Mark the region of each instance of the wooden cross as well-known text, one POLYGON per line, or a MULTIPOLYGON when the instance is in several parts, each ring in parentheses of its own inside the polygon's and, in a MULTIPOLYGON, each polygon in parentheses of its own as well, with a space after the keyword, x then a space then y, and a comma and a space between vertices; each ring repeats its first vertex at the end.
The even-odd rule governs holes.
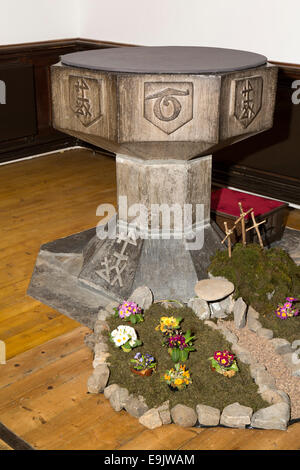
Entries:
POLYGON ((258 228, 258 226, 266 222, 266 219, 263 221, 259 223, 257 223, 254 216, 254 212, 252 210, 251 215, 253 223, 253 226, 248 228, 246 231, 246 232, 255 228, 259 241, 261 248, 265 248, 264 247, 262 239, 260 232, 258 228))
POLYGON ((231 252, 232 254, 231 245, 231 238, 230 238, 233 233, 234 229, 234 226, 232 229, 228 229, 227 222, 224 222, 226 236, 222 241, 222 245, 228 238, 228 254, 230 259, 231 257, 231 252))
POLYGON ((253 212, 253 208, 250 209, 246 212, 244 212, 241 202, 238 203, 240 210, 240 216, 235 222, 235 227, 241 220, 242 238, 242 242, 243 246, 246 246, 246 235, 245 222, 245 218, 252 210, 253 212))

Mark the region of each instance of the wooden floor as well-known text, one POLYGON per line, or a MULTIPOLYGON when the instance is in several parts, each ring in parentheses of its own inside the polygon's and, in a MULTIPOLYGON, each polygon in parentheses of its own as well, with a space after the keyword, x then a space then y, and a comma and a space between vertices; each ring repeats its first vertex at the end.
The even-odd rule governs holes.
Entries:
MULTIPOLYGON (((171 425, 151 431, 144 428, 133 418, 125 412, 115 413, 104 396, 87 394, 86 381, 92 370, 92 353, 84 344, 84 336, 89 333, 88 329, 50 308, 27 296, 26 292, 39 248, 41 244, 95 226, 100 219, 96 216, 96 207, 105 201, 116 204, 115 163, 113 158, 93 154, 86 150, 77 150, 33 159, 0 167, 0 257, 1 261, 0 280, 0 338, 7 344, 7 365, 0 365, 0 421, 11 431, 36 449, 94 449, 119 450, 148 449, 154 450, 185 449, 193 450, 212 449, 300 449, 300 423, 294 424, 285 432, 215 428, 211 429, 181 428, 171 425)), ((288 225, 300 229, 299 211, 292 211, 288 225)), ((10 450, 12 446, 0 433, 0 450, 10 450)))

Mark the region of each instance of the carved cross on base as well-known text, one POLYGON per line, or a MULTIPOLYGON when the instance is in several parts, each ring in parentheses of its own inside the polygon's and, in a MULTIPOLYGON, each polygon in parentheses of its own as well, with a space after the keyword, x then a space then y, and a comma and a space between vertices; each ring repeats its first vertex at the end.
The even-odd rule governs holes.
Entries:
POLYGON ((228 252, 229 258, 231 258, 232 252, 232 247, 231 236, 233 233, 235 227, 234 225, 232 229, 228 229, 228 227, 227 222, 224 222, 224 224, 226 236, 222 241, 221 243, 223 244, 226 240, 227 238, 228 240, 228 252))
POLYGON ((256 221, 254 216, 254 212, 252 210, 251 215, 253 223, 253 226, 246 229, 246 232, 253 229, 253 227, 256 231, 258 237, 259 243, 262 249, 264 248, 263 242, 258 226, 266 222, 266 218, 265 220, 258 223, 256 221))

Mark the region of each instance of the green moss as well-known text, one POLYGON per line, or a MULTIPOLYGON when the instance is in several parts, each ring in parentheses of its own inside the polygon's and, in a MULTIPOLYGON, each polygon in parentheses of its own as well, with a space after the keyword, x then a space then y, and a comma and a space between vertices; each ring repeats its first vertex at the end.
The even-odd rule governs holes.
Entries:
POLYGON ((242 296, 246 303, 253 306, 260 314, 260 321, 265 328, 272 329, 275 337, 285 338, 290 342, 300 337, 300 316, 291 318, 286 320, 282 320, 276 317, 275 310, 278 304, 284 302, 286 297, 291 296, 300 298, 300 266, 297 266, 287 253, 280 248, 264 249, 263 251, 258 244, 250 244, 245 247, 240 244, 236 244, 232 252, 232 256, 230 259, 226 251, 219 252, 214 256, 208 269, 214 276, 223 276, 234 283, 236 288, 235 293, 235 298, 242 296), (270 293, 274 293, 271 299, 267 298, 270 293))
MULTIPOLYGON (((204 404, 222 409, 231 403, 238 402, 243 405, 249 406, 255 410, 268 405, 257 392, 257 387, 249 373, 249 366, 242 363, 238 364, 240 372, 230 379, 210 370, 210 363, 207 359, 213 355, 215 350, 230 349, 231 345, 223 337, 219 332, 212 329, 196 318, 192 310, 188 308, 177 308, 173 311, 165 309, 157 303, 145 312, 145 322, 134 325, 140 339, 144 342, 142 346, 133 350, 129 353, 125 353, 109 342, 110 362, 111 375, 108 384, 116 383, 127 388, 130 393, 139 394, 145 397, 147 404, 151 409, 169 399, 171 407, 179 403, 194 407, 199 403, 204 404), (180 316, 184 319, 181 325, 185 333, 189 328, 196 337, 194 344, 197 350, 190 353, 189 358, 186 362, 186 366, 190 370, 193 383, 183 391, 171 392, 167 385, 161 382, 160 378, 166 370, 174 366, 166 348, 162 348, 162 336, 160 332, 155 330, 161 316, 172 316, 180 316), (131 373, 129 369, 129 361, 138 351, 152 354, 158 362, 157 372, 148 377, 143 378, 131 373)), ((112 318, 108 320, 111 331, 123 322, 119 319, 112 318)))

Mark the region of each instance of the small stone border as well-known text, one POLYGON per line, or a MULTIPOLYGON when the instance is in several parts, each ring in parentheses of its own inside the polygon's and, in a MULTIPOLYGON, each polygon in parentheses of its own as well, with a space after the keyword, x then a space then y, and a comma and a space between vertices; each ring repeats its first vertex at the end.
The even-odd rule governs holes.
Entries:
MULTIPOLYGON (((106 319, 115 313, 113 309, 119 305, 117 302, 110 302, 105 308, 99 311, 93 333, 85 338, 86 345, 92 349, 94 353, 93 366, 94 370, 87 383, 88 392, 94 394, 103 393, 110 402, 113 409, 118 412, 124 409, 132 416, 139 419, 140 423, 149 429, 153 429, 173 422, 184 427, 203 426, 216 426, 220 425, 233 428, 250 428, 286 430, 290 419, 290 400, 286 392, 276 389, 274 379, 267 371, 265 367, 257 362, 246 349, 239 346, 237 336, 228 329, 222 321, 217 324, 209 319, 212 310, 207 311, 206 305, 199 299, 192 299, 188 304, 194 311, 197 317, 204 321, 208 326, 221 332, 227 341, 232 344, 232 350, 240 361, 250 365, 250 372, 264 400, 270 403, 269 407, 263 408, 254 413, 251 408, 235 403, 229 405, 222 410, 198 403, 195 409, 179 403, 170 410, 168 401, 155 408, 149 409, 143 397, 130 394, 128 390, 116 384, 107 386, 110 373, 109 366, 110 366, 107 339, 102 333, 110 330, 106 319), (203 306, 207 313, 203 315, 203 306)), ((232 294, 229 299, 221 300, 230 314, 233 310, 236 325, 239 329, 246 325, 246 315, 251 322, 255 320, 252 325, 256 325, 257 329, 266 330, 262 328, 257 319, 259 314, 245 304, 241 298, 234 302, 232 294)), ((147 309, 153 304, 153 294, 147 286, 137 288, 128 300, 136 302, 143 309, 147 309)), ((276 346, 283 355, 291 353, 287 344, 280 340, 276 346)), ((272 340, 273 334, 261 331, 261 333, 272 340)), ((219 318, 226 318, 222 314, 219 318)), ((216 312, 221 313, 217 307, 216 312)))

